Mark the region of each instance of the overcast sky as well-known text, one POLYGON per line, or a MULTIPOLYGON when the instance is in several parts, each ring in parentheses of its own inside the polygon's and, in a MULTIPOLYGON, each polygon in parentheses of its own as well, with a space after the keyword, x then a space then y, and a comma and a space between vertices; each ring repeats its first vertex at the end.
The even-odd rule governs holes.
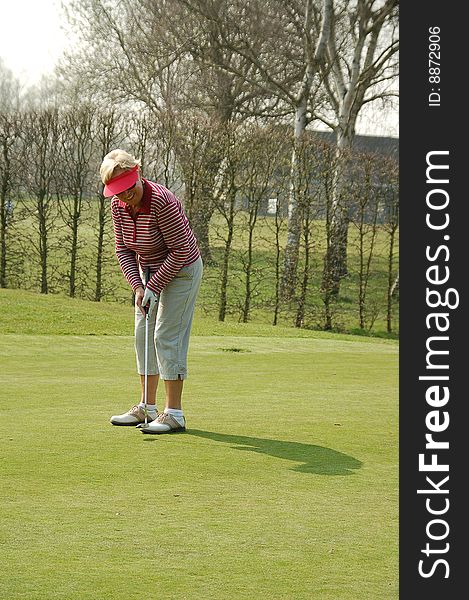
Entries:
MULTIPOLYGON (((6 65, 23 84, 30 85, 38 82, 42 75, 51 73, 56 63, 67 44, 67 38, 62 28, 65 22, 61 7, 61 0, 0 0, 1 29, 0 34, 0 56, 6 65)), ((383 119, 384 115, 377 107, 373 111, 367 111, 368 115, 364 114, 357 128, 357 133, 373 135, 388 135, 398 137, 398 121, 397 114, 389 115, 383 119)))
POLYGON ((61 0, 0 0, 1 29, 0 36, 0 56, 6 65, 22 83, 29 85, 37 82, 43 74, 50 73, 66 44, 66 37, 61 28, 61 23, 63 19, 61 11, 61 0))

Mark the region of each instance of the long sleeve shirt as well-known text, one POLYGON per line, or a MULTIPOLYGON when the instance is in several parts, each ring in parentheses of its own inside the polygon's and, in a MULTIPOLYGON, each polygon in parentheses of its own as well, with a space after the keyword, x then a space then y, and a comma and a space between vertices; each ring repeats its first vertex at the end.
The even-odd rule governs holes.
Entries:
POLYGON ((111 210, 115 236, 115 250, 122 272, 134 291, 143 284, 142 275, 149 266, 151 275, 147 287, 159 294, 174 277, 182 267, 190 265, 198 259, 200 255, 196 239, 180 202, 173 193, 162 185, 143 179, 143 197, 135 216, 127 204, 115 196, 111 199, 111 210))

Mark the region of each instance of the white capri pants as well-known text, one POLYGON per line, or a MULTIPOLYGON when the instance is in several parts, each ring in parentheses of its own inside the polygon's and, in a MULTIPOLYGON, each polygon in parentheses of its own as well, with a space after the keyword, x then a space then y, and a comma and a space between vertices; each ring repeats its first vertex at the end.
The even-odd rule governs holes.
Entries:
MULTIPOLYGON (((194 312, 196 298, 199 290, 203 272, 203 263, 201 257, 193 263, 181 269, 170 283, 163 290, 160 297, 158 306, 149 319, 148 375, 158 375, 164 380, 186 379, 188 374, 187 363, 187 357, 190 333, 194 312)), ((135 347, 138 373, 144 376, 145 330, 145 318, 136 306, 135 315, 135 347)))

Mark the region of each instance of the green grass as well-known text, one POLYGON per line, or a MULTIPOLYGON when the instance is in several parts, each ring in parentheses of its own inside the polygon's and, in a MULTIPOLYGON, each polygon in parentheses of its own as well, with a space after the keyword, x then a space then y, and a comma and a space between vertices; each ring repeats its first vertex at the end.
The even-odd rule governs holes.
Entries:
MULTIPOLYGON (((275 272, 275 237, 272 217, 259 217, 254 232, 254 243, 250 321, 264 326, 272 323, 275 304, 276 277, 275 272)), ((397 338, 399 334, 398 299, 392 305, 392 334, 387 334, 387 270, 389 235, 383 227, 378 227, 375 247, 367 293, 366 327, 360 333, 368 335, 397 338)), ((7 241, 7 279, 9 287, 39 291, 41 267, 31 243, 24 244, 25 238, 38 241, 33 216, 35 208, 31 203, 25 219, 12 224, 7 241)), ((348 277, 342 280, 339 298, 332 307, 334 331, 352 333, 359 327, 358 305, 359 269, 359 253, 357 231, 353 225, 349 229, 348 252, 348 277)), ((235 219, 232 250, 230 255, 226 321, 236 323, 241 320, 245 297, 247 240, 246 213, 240 212, 235 219)), ((227 223, 216 213, 210 221, 210 242, 213 264, 206 264, 200 294, 199 307, 202 315, 212 320, 219 316, 220 286, 227 223)), ((305 329, 323 330, 325 321, 323 296, 321 291, 323 263, 326 245, 324 221, 314 221, 311 226, 310 280, 307 293, 304 321, 305 329)), ((76 278, 76 296, 83 299, 93 299, 95 294, 96 232, 91 225, 97 221, 92 207, 86 207, 79 231, 79 247, 76 278)), ((52 294, 68 294, 69 253, 68 239, 59 214, 54 217, 54 226, 50 231, 48 267, 48 282, 52 294)), ((108 223, 104 252, 103 279, 104 300, 124 304, 129 303, 131 294, 114 255, 113 227, 108 223)), ((292 327, 295 322, 298 300, 281 304, 277 322, 284 327, 292 327)), ((304 251, 300 250, 298 282, 303 278, 304 251)), ((280 237, 280 245, 283 250, 286 243, 286 223, 284 221, 280 237)), ((398 255, 396 239, 395 271, 397 267, 398 255)), ((282 269, 283 254, 280 259, 282 269)))
MULTIPOLYGON (((105 302, 99 303, 78 299, 73 299, 57 294, 44 295, 26 291, 0 289, 0 333, 67 335, 133 335, 133 306, 129 303, 105 302)), ((280 325, 275 327, 266 323, 241 323, 231 320, 220 322, 205 314, 199 299, 192 331, 194 335, 234 335, 264 337, 286 337, 316 339, 359 340, 377 342, 360 332, 355 335, 300 329, 280 325)))
POLYGON ((4 291, 0 292, 0 363, 0 433, 2 441, 0 528, 2 545, 1 598, 27 600, 168 599, 385 600, 398 598, 397 342, 302 331, 303 337, 285 337, 280 329, 249 326, 236 330, 196 317, 190 352, 190 375, 184 393, 188 432, 182 435, 146 437, 133 428, 113 428, 108 422, 109 416, 127 408, 138 396, 131 334, 132 307, 4 291), (71 315, 66 325, 58 325, 64 314, 71 315))

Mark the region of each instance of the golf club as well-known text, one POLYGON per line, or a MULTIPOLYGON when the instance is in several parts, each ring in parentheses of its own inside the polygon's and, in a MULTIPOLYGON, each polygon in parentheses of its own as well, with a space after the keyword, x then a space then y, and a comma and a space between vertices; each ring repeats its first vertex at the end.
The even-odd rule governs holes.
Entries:
MULTIPOLYGON (((145 336, 144 359, 144 412, 145 418, 143 426, 140 422, 137 426, 138 428, 142 427, 142 426, 146 427, 148 423, 148 365, 149 323, 149 309, 148 305, 143 307, 145 312, 145 336)), ((145 288, 150 278, 150 269, 148 266, 145 270, 145 288)))

